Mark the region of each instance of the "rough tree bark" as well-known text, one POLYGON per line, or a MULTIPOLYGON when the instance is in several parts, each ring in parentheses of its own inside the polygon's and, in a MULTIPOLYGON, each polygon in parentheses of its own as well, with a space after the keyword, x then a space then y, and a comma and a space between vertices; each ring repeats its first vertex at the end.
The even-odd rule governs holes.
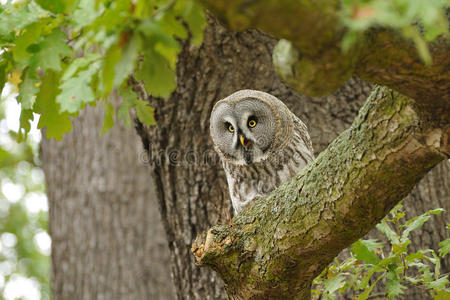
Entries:
MULTIPOLYGON (((333 139, 351 124, 358 110, 369 93, 370 85, 359 80, 352 79, 343 87, 332 95, 325 97, 315 98, 299 95, 276 78, 271 62, 272 51, 276 40, 256 30, 237 33, 230 32, 221 26, 213 19, 209 17, 209 25, 206 31, 203 45, 199 48, 192 48, 188 43, 184 44, 177 67, 178 87, 168 100, 149 98, 151 105, 155 107, 156 127, 146 128, 140 125, 138 130, 149 152, 152 169, 158 189, 158 197, 164 226, 167 233, 172 263, 172 270, 179 299, 224 299, 221 280, 207 269, 195 267, 189 249, 196 234, 219 222, 224 222, 226 211, 230 210, 225 178, 221 167, 212 149, 209 137, 209 113, 215 101, 239 89, 250 88, 266 91, 275 95, 284 101, 308 125, 315 149, 318 153, 333 139)), ((441 183, 440 177, 448 176, 449 170, 448 165, 441 165, 430 177, 425 185, 418 188, 423 199, 434 193, 430 184, 443 191, 443 195, 448 195, 448 183, 441 183)), ((442 232, 445 223, 442 218, 435 226, 442 232)), ((449 204, 443 198, 434 197, 439 204, 449 204)), ((434 248, 444 236, 439 236, 434 241, 434 248)), ((424 204, 425 209, 435 207, 424 204)), ((147 97, 141 88, 141 96, 147 97)), ((419 246, 428 248, 429 244, 419 246)))
MULTIPOLYGON (((128 129, 117 123, 104 137, 100 137, 103 115, 103 109, 87 107, 73 123, 73 130, 60 141, 42 139, 41 154, 46 181, 49 204, 49 227, 52 240, 52 295, 54 299, 174 299, 173 287, 169 272, 167 248, 154 195, 154 190, 144 158, 142 144, 133 128, 128 129)), ((117 97, 113 96, 113 102, 118 103, 117 97)))

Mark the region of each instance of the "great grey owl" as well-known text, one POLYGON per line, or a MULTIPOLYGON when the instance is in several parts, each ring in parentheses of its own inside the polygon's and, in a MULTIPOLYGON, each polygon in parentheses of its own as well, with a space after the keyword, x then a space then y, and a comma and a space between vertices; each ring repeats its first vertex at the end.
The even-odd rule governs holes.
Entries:
POLYGON ((266 195, 293 176, 314 159, 311 141, 305 124, 287 108, 285 104, 276 97, 264 92, 253 90, 240 90, 217 102, 212 111, 210 121, 210 132, 215 148, 221 159, 227 178, 231 200, 236 213, 240 212, 247 204, 256 198, 266 195))

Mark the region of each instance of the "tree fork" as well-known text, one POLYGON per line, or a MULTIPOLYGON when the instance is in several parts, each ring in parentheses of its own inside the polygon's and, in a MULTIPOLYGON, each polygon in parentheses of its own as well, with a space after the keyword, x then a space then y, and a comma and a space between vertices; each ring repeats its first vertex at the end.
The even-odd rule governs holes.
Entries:
POLYGON ((405 197, 419 180, 435 165, 450 155, 448 140, 450 132, 449 117, 450 110, 449 101, 441 103, 447 110, 436 109, 441 121, 435 123, 426 117, 434 107, 431 103, 427 113, 423 113, 423 103, 417 106, 417 101, 383 87, 376 87, 350 128, 344 132, 308 166, 288 182, 280 187, 267 197, 259 199, 233 219, 233 224, 215 226, 198 237, 192 247, 198 265, 209 266, 221 275, 225 282, 228 294, 234 299, 283 299, 288 298, 309 299, 312 280, 324 269, 341 250, 363 236, 381 220, 393 206, 405 197), (441 120, 448 120, 444 125, 441 120))

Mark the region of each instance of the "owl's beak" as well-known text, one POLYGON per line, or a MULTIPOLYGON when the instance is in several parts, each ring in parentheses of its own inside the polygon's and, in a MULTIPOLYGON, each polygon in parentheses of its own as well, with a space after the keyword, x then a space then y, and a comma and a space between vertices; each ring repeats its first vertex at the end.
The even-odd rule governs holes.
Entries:
POLYGON ((245 138, 244 135, 240 134, 239 136, 241 144, 246 148, 251 144, 251 141, 245 138))

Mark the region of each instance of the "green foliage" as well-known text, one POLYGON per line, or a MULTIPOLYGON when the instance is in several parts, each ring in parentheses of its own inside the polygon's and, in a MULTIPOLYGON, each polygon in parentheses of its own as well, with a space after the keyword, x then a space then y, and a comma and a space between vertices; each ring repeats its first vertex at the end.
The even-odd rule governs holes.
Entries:
POLYGON ((123 118, 124 122, 126 126, 131 126, 131 120, 128 112, 130 108, 135 108, 137 117, 140 121, 146 125, 150 126, 156 124, 153 115, 153 108, 144 101, 143 100, 139 100, 137 94, 130 88, 121 91, 120 95, 123 97, 123 101, 119 109, 119 118, 123 118))
POLYGON ((97 72, 99 66, 97 62, 90 65, 84 70, 80 71, 77 75, 66 80, 62 80, 60 85, 61 93, 56 97, 56 101, 60 106, 60 112, 76 113, 78 111, 83 108, 85 104, 96 100, 94 93, 93 88, 91 88, 90 83, 93 77, 97 72))
POLYGON ((69 132, 72 128, 72 124, 68 112, 60 112, 60 104, 55 100, 58 94, 58 90, 59 75, 49 70, 42 80, 41 91, 37 96, 34 108, 35 112, 41 115, 39 119, 38 128, 41 129, 45 127, 47 128, 47 137, 53 137, 56 139, 62 139, 64 133, 69 132), (59 126, 54 126, 55 123, 59 126))
POLYGON ((390 0, 342 0, 341 13, 341 19, 343 23, 348 29, 348 31, 342 42, 342 47, 344 51, 348 50, 361 34, 370 27, 381 27, 392 28, 401 33, 404 37, 413 41, 419 54, 425 63, 432 64, 431 58, 426 41, 432 41, 440 35, 444 35, 449 37, 448 20, 446 16, 446 10, 450 5, 449 0, 398 0, 394 1, 390 0), (417 23, 419 26, 412 25, 417 23))
POLYGON ((439 245, 441 248, 439 252, 440 256, 443 257, 447 255, 450 251, 450 238, 447 239, 441 242, 440 243, 439 245))
MULTIPOLYGON (((202 32, 206 23, 202 8, 193 0, 119 0, 115 1, 107 0, 26 0, 13 2, 9 1, 0 7, 0 90, 7 81, 16 87, 19 93, 17 98, 22 108, 20 138, 24 138, 29 130, 29 122, 32 118, 32 112, 40 114, 39 128, 47 127, 46 133, 49 138, 61 139, 65 133, 71 130, 70 116, 75 116, 87 104, 95 105, 100 100, 106 110, 103 131, 112 127, 115 119, 115 112, 111 105, 106 102, 109 94, 114 90, 129 96, 128 77, 134 76, 143 82, 147 92, 155 97, 168 97, 176 86, 176 76, 175 71, 178 53, 181 49, 180 40, 189 38, 192 45, 200 45, 202 38, 202 32)), ((123 119, 130 126, 130 112, 125 110, 135 109, 138 118, 147 125, 155 124, 152 109, 134 94, 131 100, 126 98, 118 113, 118 117, 123 119)))
MULTIPOLYGON (((413 252, 408 250, 408 246, 411 242, 409 236, 411 232, 420 228, 429 220, 432 215, 442 213, 442 209, 431 210, 421 215, 408 220, 404 220, 405 214, 401 203, 391 211, 389 216, 384 218, 377 228, 388 240, 387 244, 373 240, 359 240, 352 245, 349 258, 342 260, 336 259, 314 281, 313 294, 314 298, 329 299, 335 299, 337 294, 350 290, 355 298, 352 299, 364 300, 371 296, 375 286, 384 284, 384 293, 379 297, 393 299, 403 294, 409 286, 418 286, 435 299, 450 299, 450 282, 447 274, 440 274, 440 259, 434 250, 429 249, 413 252)), ((446 239, 440 243, 439 257, 445 257, 450 250, 450 239, 446 239)))

